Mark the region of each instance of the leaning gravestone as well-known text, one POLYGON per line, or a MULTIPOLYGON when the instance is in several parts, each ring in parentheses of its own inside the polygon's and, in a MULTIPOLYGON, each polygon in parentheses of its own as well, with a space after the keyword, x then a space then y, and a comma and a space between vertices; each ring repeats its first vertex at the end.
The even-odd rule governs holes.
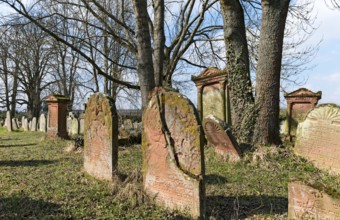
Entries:
POLYGON ((308 113, 305 120, 298 125, 297 133, 297 137, 294 150, 297 154, 313 162, 318 168, 323 169, 335 174, 340 174, 340 107, 335 105, 328 104, 318 106, 308 113))
POLYGON ((289 202, 288 211, 288 219, 332 219, 336 220, 340 219, 340 199, 334 198, 327 194, 323 192, 299 182, 291 182, 288 186, 288 198, 289 202))
POLYGON ((144 190, 156 200, 160 204, 171 209, 185 211, 192 215, 193 218, 203 217, 205 196, 204 191, 204 160, 202 134, 199 123, 197 111, 189 100, 179 93, 159 91, 153 96, 145 110, 143 117, 143 140, 142 145, 144 160, 144 190))
POLYGON ((12 131, 11 120, 10 112, 8 111, 7 110, 5 123, 8 131, 12 131))
POLYGON ((89 98, 85 112, 84 133, 84 167, 87 173, 96 178, 103 180, 112 180, 117 169, 118 155, 118 141, 116 132, 113 128, 113 122, 119 120, 113 120, 114 115, 113 110, 114 105, 110 98, 100 93, 95 93, 89 98))
POLYGON ((208 115, 203 121, 203 128, 206 136, 208 140, 213 146, 216 153, 219 154, 225 158, 232 162, 239 161, 240 159, 240 152, 239 147, 236 141, 236 140, 229 130, 227 130, 227 127, 225 122, 212 115, 208 115))
POLYGON ((39 118, 39 130, 43 132, 47 132, 47 127, 46 118, 44 114, 41 114, 39 118))

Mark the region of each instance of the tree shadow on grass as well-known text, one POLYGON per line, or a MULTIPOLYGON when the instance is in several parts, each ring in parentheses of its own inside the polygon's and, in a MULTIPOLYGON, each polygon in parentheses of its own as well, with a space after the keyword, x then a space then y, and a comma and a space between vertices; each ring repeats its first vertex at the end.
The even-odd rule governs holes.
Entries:
POLYGON ((227 178, 224 177, 219 175, 213 174, 208 174, 210 175, 205 175, 205 180, 206 184, 213 185, 218 185, 222 183, 226 183, 228 182, 227 178))
POLYGON ((207 216, 211 216, 217 219, 245 219, 250 217, 256 214, 282 214, 287 213, 288 209, 288 199, 284 197, 279 197, 263 195, 261 196, 241 196, 237 197, 215 196, 207 196, 206 201, 207 206, 206 211, 207 216))
POLYGON ((50 219, 59 214, 61 214, 60 207, 59 205, 41 200, 34 200, 30 198, 26 197, 13 197, 1 198, 0 196, 0 219, 50 219))
POLYGON ((38 166, 51 164, 56 162, 56 160, 0 160, 0 166, 9 166, 13 167, 28 166, 38 166))
POLYGON ((38 144, 36 143, 32 143, 30 144, 0 144, 0 148, 11 147, 16 147, 29 146, 33 146, 38 144))

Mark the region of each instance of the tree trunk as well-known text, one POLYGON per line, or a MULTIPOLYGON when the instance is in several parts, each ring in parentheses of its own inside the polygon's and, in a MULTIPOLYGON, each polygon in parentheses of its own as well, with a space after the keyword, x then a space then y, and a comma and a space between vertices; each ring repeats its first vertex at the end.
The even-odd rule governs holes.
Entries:
POLYGON ((244 21, 244 12, 239 0, 220 0, 220 2, 224 19, 224 36, 226 48, 226 53, 228 65, 227 70, 229 74, 228 77, 228 85, 230 94, 231 112, 231 125, 234 134, 240 142, 250 143, 254 124, 254 97, 253 99, 249 67, 249 56, 247 44, 245 24, 244 21))
POLYGON ((268 145, 273 144, 277 145, 280 144, 279 127, 279 99, 280 79, 282 56, 282 51, 284 32, 288 8, 290 0, 262 0, 262 15, 258 62, 256 80, 256 104, 259 108, 259 114, 257 120, 255 129, 254 142, 256 144, 268 145))
POLYGON ((154 66, 155 82, 156 86, 162 86, 163 84, 163 72, 164 50, 164 45, 165 41, 164 30, 164 0, 156 0, 154 3, 154 9, 155 13, 154 22, 154 66))
POLYGON ((141 94, 142 98, 142 107, 144 108, 147 104, 149 100, 148 96, 155 86, 154 73, 152 54, 151 40, 148 23, 149 19, 147 9, 147 0, 133 0, 134 9, 136 18, 136 22, 137 52, 138 50, 137 59, 137 69, 139 77, 141 94))

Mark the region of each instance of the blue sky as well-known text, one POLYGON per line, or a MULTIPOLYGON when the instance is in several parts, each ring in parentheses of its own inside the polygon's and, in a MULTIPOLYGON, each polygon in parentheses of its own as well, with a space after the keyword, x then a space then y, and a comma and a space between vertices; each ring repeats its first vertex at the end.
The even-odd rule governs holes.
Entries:
MULTIPOLYGON (((307 81, 305 85, 302 86, 315 92, 322 91, 322 98, 318 103, 334 103, 340 106, 340 24, 340 10, 331 10, 326 6, 324 1, 316 0, 313 12, 317 17, 315 24, 318 28, 307 42, 312 45, 322 40, 320 44, 318 53, 316 55, 315 59, 312 60, 311 65, 316 66, 310 70, 306 71, 301 74, 301 77, 307 77, 307 81)), ((301 87, 300 86, 291 86, 289 89, 290 92, 301 87)))

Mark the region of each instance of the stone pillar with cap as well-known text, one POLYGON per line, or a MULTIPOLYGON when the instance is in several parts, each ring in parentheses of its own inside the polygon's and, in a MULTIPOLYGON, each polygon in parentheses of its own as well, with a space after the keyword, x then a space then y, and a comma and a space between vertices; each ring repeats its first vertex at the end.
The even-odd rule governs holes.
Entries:
POLYGON ((52 94, 51 95, 47 97, 46 102, 48 106, 48 121, 47 136, 50 138, 64 138, 62 139, 68 138, 67 129, 66 119, 68 110, 68 105, 70 101, 71 100, 67 97, 62 95, 52 94))

